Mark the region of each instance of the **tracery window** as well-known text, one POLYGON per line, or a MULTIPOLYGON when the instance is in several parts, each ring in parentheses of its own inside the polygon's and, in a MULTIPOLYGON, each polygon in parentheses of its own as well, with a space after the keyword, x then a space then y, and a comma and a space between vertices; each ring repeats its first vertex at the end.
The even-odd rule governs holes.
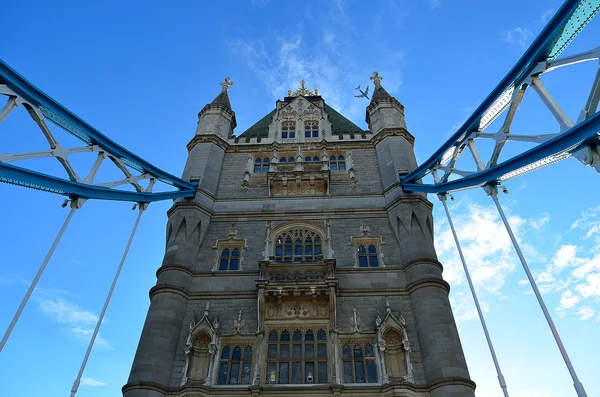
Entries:
POLYGON ((296 122, 292 121, 284 121, 286 122, 282 122, 282 135, 281 133, 282 138, 295 138, 296 122))
POLYGON ((327 344, 326 332, 320 328, 315 334, 311 328, 304 331, 296 329, 291 334, 287 329, 280 332, 274 330, 269 333, 267 347, 267 360, 266 369, 267 383, 292 384, 299 384, 328 383, 327 344))
POLYGON ((304 122, 305 136, 305 138, 317 138, 318 136, 319 130, 318 132, 319 126, 319 122, 317 121, 310 120, 304 122))
POLYGON ((264 173, 268 172, 269 168, 269 159, 267 158, 262 159, 258 158, 255 160, 254 167, 254 172, 255 174, 260 173, 264 173))
POLYGON ((331 156, 330 157, 330 170, 333 171, 345 171, 346 169, 346 165, 345 158, 342 154, 337 156, 333 155, 331 156))
POLYGON ((286 157, 281 157, 279 160, 280 163, 294 163, 295 161, 293 156, 290 156, 290 157, 286 159, 286 157))
POLYGON ((275 262, 311 262, 322 259, 322 240, 320 235, 313 231, 305 229, 293 229, 284 232, 278 235, 275 240, 275 262))
POLYGON ((319 156, 315 156, 311 157, 312 156, 306 156, 304 161, 307 162, 318 162, 320 161, 319 156))
POLYGON ((358 246, 357 252, 359 267, 379 267, 379 263, 377 249, 375 245, 371 243, 366 249, 364 244, 358 246))
POLYGON ((233 385, 238 384, 250 384, 251 378, 252 347, 250 346, 243 347, 243 355, 241 346, 234 346, 232 350, 230 346, 224 346, 221 351, 219 367, 218 382, 219 385, 229 384, 233 385))
POLYGON ((344 383, 377 383, 377 369, 375 359, 375 355, 374 346, 370 343, 355 343, 353 344, 345 343, 342 347, 343 375, 344 383))
POLYGON ((237 247, 233 249, 227 248, 222 250, 219 263, 219 270, 238 270, 239 266, 240 258, 240 251, 237 247))

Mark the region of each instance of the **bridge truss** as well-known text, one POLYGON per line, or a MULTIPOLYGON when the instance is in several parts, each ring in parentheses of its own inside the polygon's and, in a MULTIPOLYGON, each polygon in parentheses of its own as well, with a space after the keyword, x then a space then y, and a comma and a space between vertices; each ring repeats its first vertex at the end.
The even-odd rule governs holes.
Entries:
MULTIPOLYGON (((577 375, 498 199, 498 188, 506 192, 501 183, 571 157, 600 172, 600 114, 598 110, 600 99, 600 47, 564 57, 559 57, 575 38, 600 11, 600 0, 567 0, 515 65, 453 135, 416 169, 398 177, 405 191, 437 194, 444 207, 458 250, 504 395, 508 396, 507 384, 501 371, 446 201, 452 192, 481 187, 494 201, 572 378, 577 396, 588 396, 577 375), (571 67, 582 62, 596 62, 599 66, 589 89, 589 94, 577 120, 571 120, 542 82, 542 77, 559 69, 571 67), (532 91, 540 98, 558 125, 558 132, 542 134, 516 134, 512 132, 513 122, 526 94, 532 91), (526 143, 534 146, 501 161, 506 145, 510 143, 526 143), (478 147, 482 140, 493 141, 493 148, 485 157, 478 147), (497 130, 492 130, 496 120, 503 120, 497 130), (470 162, 470 168, 458 166, 470 162)), ((89 199, 112 200, 138 203, 139 213, 111 286, 71 392, 72 397, 77 392, 82 375, 142 214, 149 203, 162 200, 195 197, 196 185, 161 170, 111 140, 44 93, 0 60, 0 95, 7 97, 6 104, 0 110, 0 124, 18 107, 25 108, 49 145, 49 150, 23 153, 0 154, 0 181, 66 196, 71 203, 71 210, 26 294, 0 344, 1 352, 75 211, 89 199), (55 158, 65 171, 61 176, 35 171, 14 163, 43 157, 55 158), (90 171, 83 178, 68 157, 79 153, 91 153, 96 159, 90 171), (123 175, 120 179, 102 183, 94 182, 97 172, 106 159, 123 175), (69 148, 62 146, 50 129, 47 121, 84 142, 81 146, 69 148), (168 191, 154 192, 156 183, 163 185, 168 191)))

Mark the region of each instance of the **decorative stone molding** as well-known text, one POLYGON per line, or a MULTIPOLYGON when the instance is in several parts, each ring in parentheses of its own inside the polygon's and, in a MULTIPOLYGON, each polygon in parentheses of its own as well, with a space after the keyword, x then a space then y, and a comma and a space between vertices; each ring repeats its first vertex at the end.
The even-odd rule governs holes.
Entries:
POLYGON ((383 320, 377 315, 375 323, 377 334, 377 344, 381 363, 380 370, 382 374, 383 383, 387 383, 391 381, 414 383, 413 367, 410 358, 410 343, 408 339, 406 327, 406 321, 400 312, 396 317, 392 312, 388 297, 386 297, 385 315, 383 320))
POLYGON ((206 367, 200 372, 206 372, 205 379, 197 379, 203 382, 203 385, 211 386, 213 382, 213 374, 215 367, 217 347, 219 343, 218 322, 215 318, 214 324, 210 321, 209 316, 210 301, 208 301, 202 318, 198 322, 195 313, 188 327, 188 334, 184 348, 185 360, 185 364, 182 371, 182 377, 180 385, 184 386, 188 381, 190 365, 198 366, 199 365, 206 367), (199 353, 205 356, 203 363, 194 363, 193 358, 199 359, 196 353, 199 353))
POLYGON ((236 271, 243 270, 243 253, 248 247, 246 239, 240 239, 236 237, 238 232, 235 224, 232 224, 228 237, 225 239, 217 239, 212 249, 216 251, 215 261, 213 266, 212 271, 218 271, 221 257, 222 250, 228 249, 232 251, 235 249, 238 249, 240 253, 239 260, 239 265, 236 271))
POLYGON ((371 245, 375 246, 378 263, 378 267, 385 267, 384 258, 382 248, 385 243, 380 235, 370 235, 370 228, 364 220, 363 220, 360 227, 359 226, 360 234, 356 235, 350 237, 350 243, 348 243, 353 249, 353 256, 355 260, 354 268, 359 268, 359 258, 358 251, 360 246, 367 248, 371 245))

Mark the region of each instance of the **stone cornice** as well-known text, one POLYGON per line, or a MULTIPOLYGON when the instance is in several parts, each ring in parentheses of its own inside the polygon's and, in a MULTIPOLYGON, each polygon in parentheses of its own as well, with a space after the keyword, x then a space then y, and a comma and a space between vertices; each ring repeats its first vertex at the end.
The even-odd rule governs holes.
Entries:
POLYGON ((476 386, 476 383, 470 379, 461 377, 445 377, 443 378, 439 378, 433 381, 428 383, 427 386, 428 391, 431 391, 440 387, 450 386, 455 385, 460 385, 469 387, 475 390, 476 386))
POLYGON ((411 261, 407 264, 403 268, 406 273, 411 267, 423 264, 428 264, 436 266, 440 269, 441 272, 443 272, 443 265, 438 261, 432 258, 419 258, 411 261))
POLYGON ((262 144, 246 144, 242 145, 228 144, 227 152, 238 153, 254 153, 258 151, 272 152, 273 150, 284 151, 288 150, 291 151, 296 152, 299 145, 303 151, 309 151, 313 150, 317 151, 325 149, 333 151, 338 150, 363 149, 368 148, 373 150, 374 146, 371 139, 368 140, 356 141, 337 140, 333 141, 308 142, 300 143, 296 142, 292 143, 286 143, 274 142, 262 144))
POLYGON ((166 271, 180 271, 186 273, 191 276, 192 276, 193 278, 194 274, 191 270, 186 267, 177 265, 166 265, 168 266, 163 266, 159 268, 156 272, 156 276, 158 279, 158 276, 162 273, 166 271))
MULTIPOLYGON (((433 203, 423 196, 418 194, 405 194, 401 195, 385 206, 385 210, 389 211, 398 205, 403 204, 422 204, 431 211, 433 208, 433 203)), ((399 186, 401 187, 400 183, 395 183, 397 184, 391 185, 386 190, 384 193, 385 194, 390 191, 392 187, 399 186)))
POLYGON ((183 199, 185 200, 176 201, 172 207, 167 211, 167 216, 170 217, 178 210, 189 209, 196 210, 204 213, 210 216, 214 213, 196 201, 191 199, 183 199))
POLYGON ((189 300, 190 294, 188 290, 180 286, 172 284, 160 284, 155 286, 150 289, 149 294, 150 300, 155 295, 162 293, 169 293, 179 295, 189 300))
POLYGON ((195 145, 199 143, 211 143, 221 148, 225 151, 230 147, 230 144, 222 139, 221 137, 215 134, 201 134, 199 135, 195 135, 186 146, 189 153, 195 145))
POLYGON ((434 287, 444 289, 448 294, 450 291, 450 286, 447 282, 440 278, 426 278, 419 280, 412 283, 407 286, 407 291, 409 295, 418 290, 422 288, 430 287, 434 287))
POLYGON ((155 382, 145 381, 141 381, 137 382, 132 382, 128 383, 122 387, 122 392, 123 394, 129 391, 138 390, 150 390, 161 393, 166 394, 169 392, 169 389, 160 384, 155 382))
POLYGON ((371 143, 376 146, 377 144, 381 143, 384 138, 391 136, 401 136, 405 138, 411 145, 411 147, 415 147, 414 146, 415 139, 413 135, 408 132, 405 128, 383 128, 371 139, 371 143))

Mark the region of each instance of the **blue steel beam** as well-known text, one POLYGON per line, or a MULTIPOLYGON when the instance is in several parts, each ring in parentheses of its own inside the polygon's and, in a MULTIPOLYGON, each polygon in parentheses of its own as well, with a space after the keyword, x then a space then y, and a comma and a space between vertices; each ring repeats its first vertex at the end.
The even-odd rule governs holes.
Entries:
POLYGON ((195 191, 196 185, 168 173, 158 168, 114 142, 40 90, 0 59, 0 83, 5 84, 13 91, 32 105, 38 107, 47 119, 89 145, 98 145, 106 152, 120 159, 126 164, 142 173, 148 173, 158 180, 183 190, 195 191))
POLYGON ((439 163, 446 152, 453 147, 459 145, 473 133, 478 130, 482 116, 503 93, 513 85, 516 89, 529 75, 539 62, 555 59, 596 14, 600 6, 600 0, 567 0, 550 21, 515 65, 458 130, 428 159, 409 174, 401 178, 404 187, 415 186, 417 181, 428 174, 433 167, 439 163))
POLYGON ((600 144, 599 134, 600 130, 600 112, 565 132, 531 149, 492 168, 463 177, 457 180, 431 185, 427 184, 411 183, 403 184, 403 190, 410 191, 432 193, 443 193, 481 186, 497 181, 503 176, 539 161, 565 152, 572 153, 588 145, 595 146, 600 144))
POLYGON ((94 199, 124 201, 144 203, 180 198, 189 198, 195 196, 195 190, 180 190, 169 192, 135 192, 112 189, 100 186, 79 183, 51 176, 2 162, 0 162, 0 182, 3 182, 47 192, 85 199, 94 199))

